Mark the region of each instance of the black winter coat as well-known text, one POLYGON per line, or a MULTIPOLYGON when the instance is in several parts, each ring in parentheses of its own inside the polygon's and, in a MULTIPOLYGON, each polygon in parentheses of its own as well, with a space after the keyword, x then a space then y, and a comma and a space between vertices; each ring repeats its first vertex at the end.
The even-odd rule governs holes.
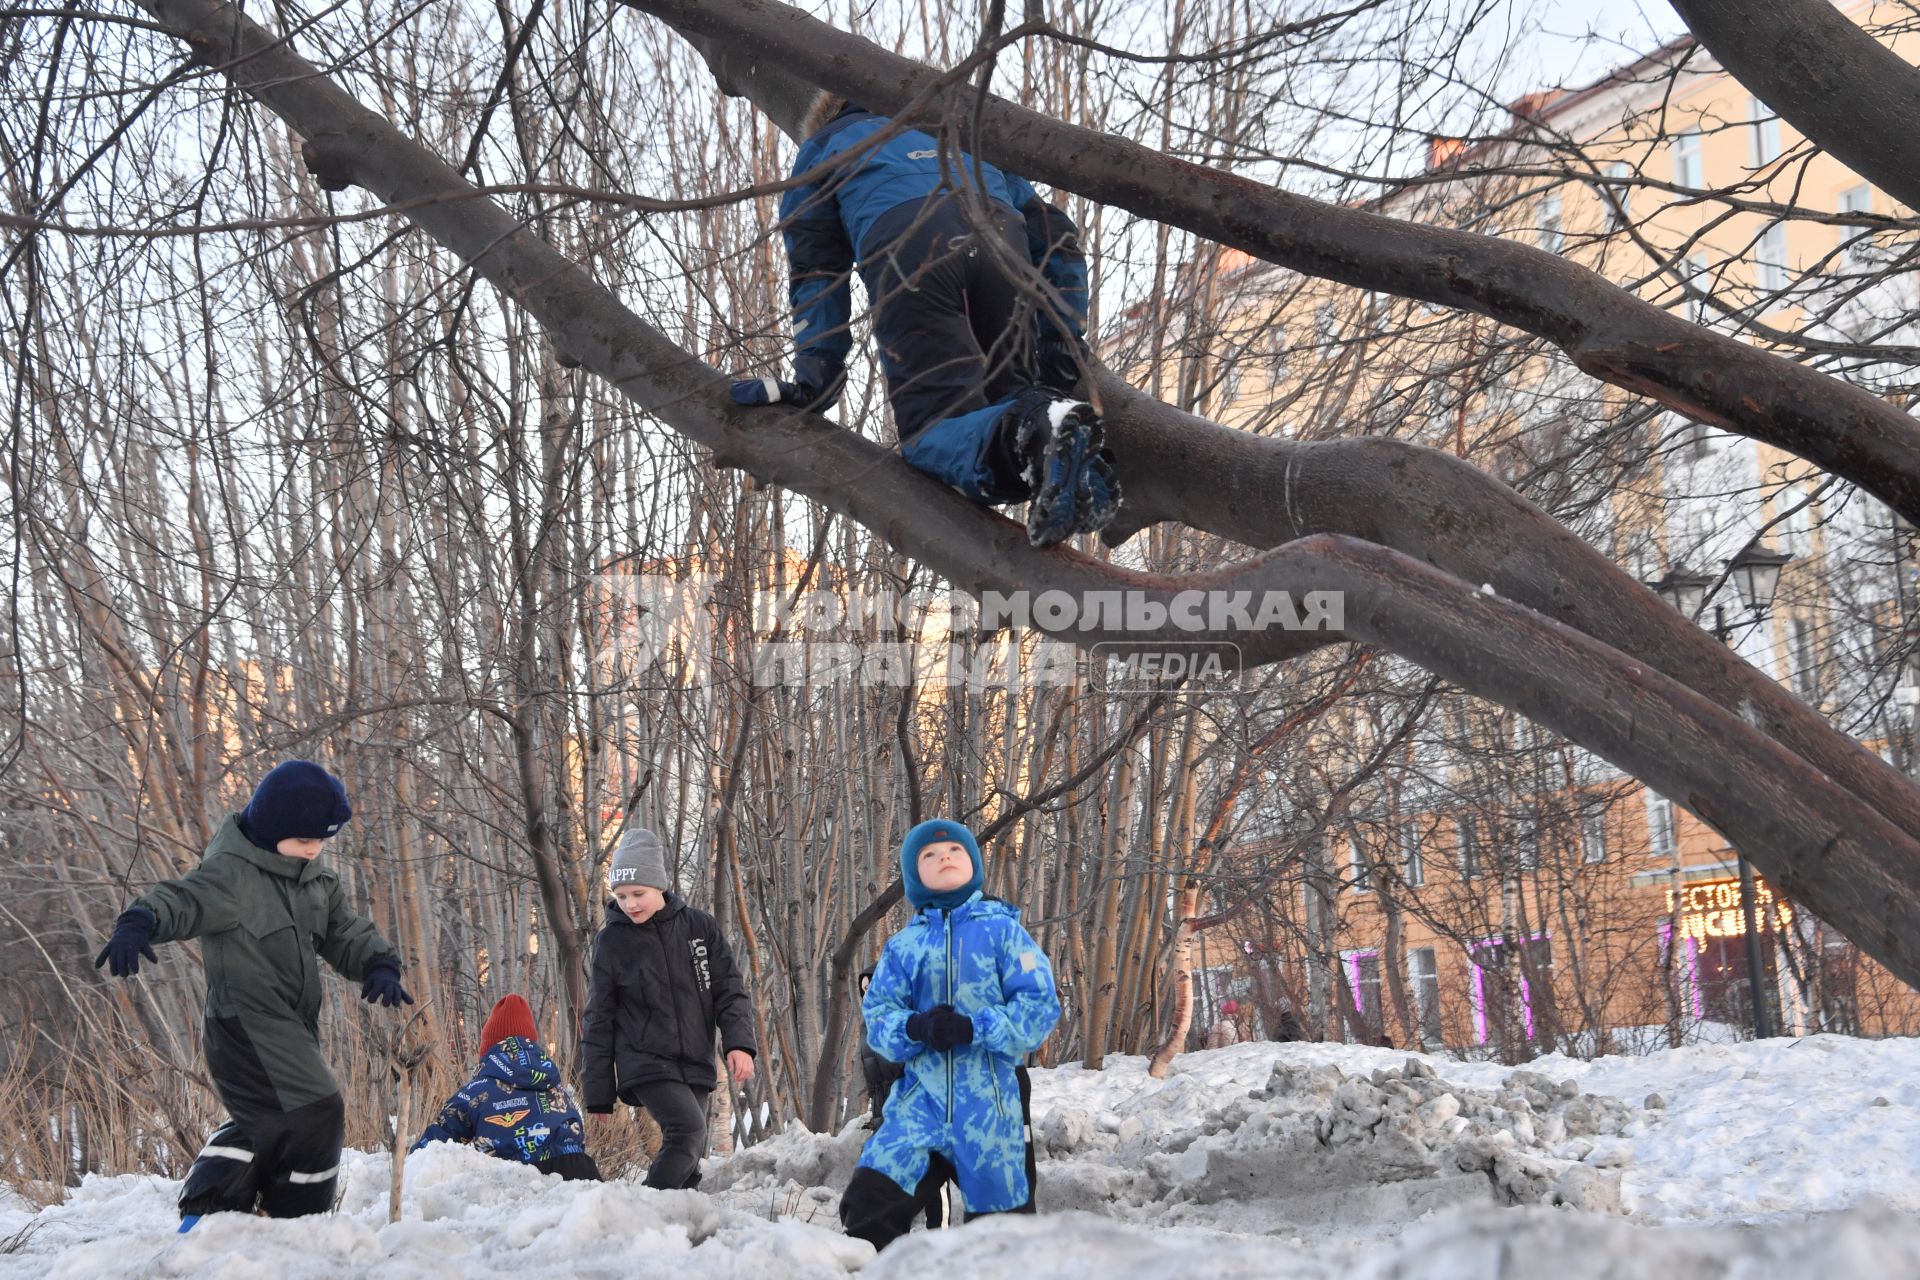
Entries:
POLYGON ((610 1109, 618 1097, 634 1103, 634 1087, 669 1080, 707 1091, 715 1088, 714 1039, 717 1028, 723 1050, 756 1053, 751 1006, 730 950, 715 920, 669 891, 665 906, 644 924, 635 924, 612 902, 608 902, 604 926, 596 938, 583 1040, 584 1103, 590 1112, 610 1109))

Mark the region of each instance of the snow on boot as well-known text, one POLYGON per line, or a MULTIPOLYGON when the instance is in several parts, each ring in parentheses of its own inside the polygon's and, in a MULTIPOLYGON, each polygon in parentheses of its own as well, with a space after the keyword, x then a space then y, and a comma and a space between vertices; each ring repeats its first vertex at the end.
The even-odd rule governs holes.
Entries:
POLYGON ((1117 515, 1122 499, 1121 485, 1112 468, 1112 452, 1106 449, 1099 449, 1093 455, 1083 475, 1083 484, 1078 497, 1078 507, 1073 532, 1077 534, 1096 534, 1105 529, 1117 515))
POLYGON ((1026 463, 1026 477, 1033 490, 1029 500, 1027 523, 1029 542, 1043 549, 1065 540, 1076 531, 1083 488, 1087 486, 1086 472, 1101 444, 1102 422, 1090 404, 1040 391, 1025 397, 1018 437, 1019 451, 1026 463))

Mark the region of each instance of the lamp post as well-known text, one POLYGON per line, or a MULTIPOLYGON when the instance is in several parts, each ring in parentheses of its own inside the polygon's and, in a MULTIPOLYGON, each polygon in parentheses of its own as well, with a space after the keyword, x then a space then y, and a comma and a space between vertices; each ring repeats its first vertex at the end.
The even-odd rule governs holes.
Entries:
MULTIPOLYGON (((1793 558, 1791 554, 1772 551, 1751 542, 1724 566, 1750 616, 1749 625, 1763 621, 1770 611, 1777 590, 1781 568, 1793 558)), ((1771 1003, 1763 989, 1764 959, 1757 927, 1755 908, 1756 891, 1752 867, 1741 850, 1736 850, 1754 1032, 1755 1039, 1769 1038, 1774 1034, 1771 1003)), ((1723 606, 1715 605, 1712 625, 1708 626, 1699 615, 1715 580, 1676 566, 1651 587, 1684 616, 1697 621, 1723 643, 1731 646, 1734 626, 1725 620, 1723 606)))

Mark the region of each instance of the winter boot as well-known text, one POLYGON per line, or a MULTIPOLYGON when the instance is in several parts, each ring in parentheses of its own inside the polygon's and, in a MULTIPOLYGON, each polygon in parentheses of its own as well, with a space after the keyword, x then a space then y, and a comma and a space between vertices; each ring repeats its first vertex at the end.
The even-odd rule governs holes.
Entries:
POLYGON ((201 1220, 202 1214, 188 1214, 183 1216, 177 1234, 187 1234, 201 1220))
POLYGON ((1103 423, 1090 404, 1060 396, 1039 387, 1023 392, 1012 409, 1019 414, 1016 443, 1030 490, 1027 523, 1029 542, 1040 549, 1060 543, 1077 531, 1083 492, 1089 487, 1086 471, 1100 448, 1103 423))
POLYGON ((1117 515, 1122 500, 1121 485, 1113 470, 1111 450, 1102 448, 1094 453, 1084 473, 1073 530, 1077 534, 1097 534, 1106 528, 1117 515))

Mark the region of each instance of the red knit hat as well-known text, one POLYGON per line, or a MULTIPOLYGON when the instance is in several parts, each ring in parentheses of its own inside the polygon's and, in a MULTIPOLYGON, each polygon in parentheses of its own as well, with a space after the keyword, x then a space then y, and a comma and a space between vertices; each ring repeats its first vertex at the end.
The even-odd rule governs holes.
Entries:
POLYGON ((516 993, 506 995, 497 1002, 484 1025, 481 1035, 481 1053, 486 1053, 508 1037, 519 1036, 538 1043, 538 1029, 530 1007, 523 997, 516 993))
POLYGON ((1237 1015, 1238 1011, 1238 1006, 1237 1001, 1230 999, 1223 1002, 1220 1007, 1220 1012, 1224 1015, 1230 1017, 1237 1015))

